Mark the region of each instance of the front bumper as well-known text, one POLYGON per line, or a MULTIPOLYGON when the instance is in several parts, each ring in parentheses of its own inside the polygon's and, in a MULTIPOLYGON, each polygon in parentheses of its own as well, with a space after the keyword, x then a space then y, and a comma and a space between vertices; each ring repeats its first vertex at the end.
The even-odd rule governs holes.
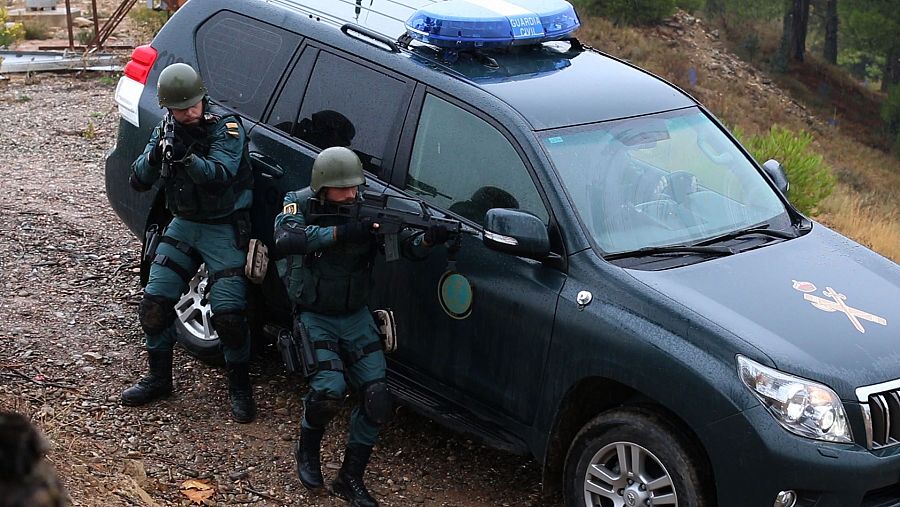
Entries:
POLYGON ((718 505, 725 507, 771 507, 778 492, 784 490, 796 490, 801 498, 796 507, 900 507, 900 446, 872 452, 857 444, 837 444, 806 439, 795 435, 782 428, 763 406, 759 405, 710 425, 703 438, 713 469, 717 489, 718 505))

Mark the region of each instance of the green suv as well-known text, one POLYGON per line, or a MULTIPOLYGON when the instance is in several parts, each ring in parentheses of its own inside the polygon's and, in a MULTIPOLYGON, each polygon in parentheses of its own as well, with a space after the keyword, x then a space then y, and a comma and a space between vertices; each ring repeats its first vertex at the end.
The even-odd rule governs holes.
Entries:
MULTIPOLYGON (((107 194, 114 209, 136 235, 167 218, 159 192, 135 193, 128 184, 129 167, 162 115, 154 89, 160 70, 174 62, 186 62, 200 72, 213 100, 241 115, 249 137, 254 173, 254 235, 271 247, 273 219, 285 193, 308 185, 315 155, 328 146, 347 145, 364 161, 367 191, 424 200, 435 215, 462 221, 464 233, 455 260, 440 248, 425 263, 385 262, 379 268, 371 308, 392 308, 397 319, 398 347, 389 357, 389 383, 396 398, 433 419, 504 450, 531 455, 543 466, 545 490, 562 493, 567 506, 878 507, 900 505, 900 266, 801 215, 786 199, 787 179, 775 160, 760 166, 709 111, 676 87, 639 68, 585 46, 558 28, 577 26, 578 20, 557 0, 483 2, 411 0, 191 0, 172 18, 150 45, 137 48, 115 93, 122 117, 117 144, 106 161, 107 194), (500 22, 511 36, 488 40, 476 32, 500 22)), ((182 343, 197 356, 212 357, 218 348, 202 293, 207 280, 201 272, 177 306, 182 343)), ((285 325, 290 317, 281 282, 273 269, 252 294, 257 322, 285 325)))

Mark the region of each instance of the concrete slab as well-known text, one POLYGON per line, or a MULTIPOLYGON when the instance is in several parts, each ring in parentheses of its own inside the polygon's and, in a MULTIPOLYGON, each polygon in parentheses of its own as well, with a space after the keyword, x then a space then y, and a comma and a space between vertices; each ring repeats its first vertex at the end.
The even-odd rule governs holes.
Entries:
MULTIPOLYGON (((48 26, 65 27, 67 23, 66 18, 66 13, 64 4, 53 9, 38 10, 34 11, 22 8, 12 9, 8 10, 8 21, 19 22, 30 21, 43 23, 48 26)), ((82 9, 77 7, 71 7, 71 12, 73 19, 82 15, 82 9)))

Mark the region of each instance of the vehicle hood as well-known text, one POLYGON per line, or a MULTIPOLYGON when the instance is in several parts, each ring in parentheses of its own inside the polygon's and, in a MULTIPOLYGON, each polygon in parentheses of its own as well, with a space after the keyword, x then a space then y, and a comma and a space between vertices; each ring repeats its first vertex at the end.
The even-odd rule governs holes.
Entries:
POLYGON ((737 336, 768 355, 778 369, 830 385, 845 400, 856 399, 854 388, 900 378, 900 266, 817 223, 807 235, 753 250, 692 265, 663 271, 628 270, 634 278, 737 336))

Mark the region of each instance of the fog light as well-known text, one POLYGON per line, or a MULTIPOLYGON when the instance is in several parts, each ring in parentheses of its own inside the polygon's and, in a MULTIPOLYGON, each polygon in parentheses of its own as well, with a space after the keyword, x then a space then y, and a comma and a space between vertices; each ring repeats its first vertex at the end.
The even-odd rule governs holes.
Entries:
POLYGON ((795 491, 791 490, 782 491, 777 494, 774 504, 774 507, 794 507, 797 501, 797 495, 795 491))

